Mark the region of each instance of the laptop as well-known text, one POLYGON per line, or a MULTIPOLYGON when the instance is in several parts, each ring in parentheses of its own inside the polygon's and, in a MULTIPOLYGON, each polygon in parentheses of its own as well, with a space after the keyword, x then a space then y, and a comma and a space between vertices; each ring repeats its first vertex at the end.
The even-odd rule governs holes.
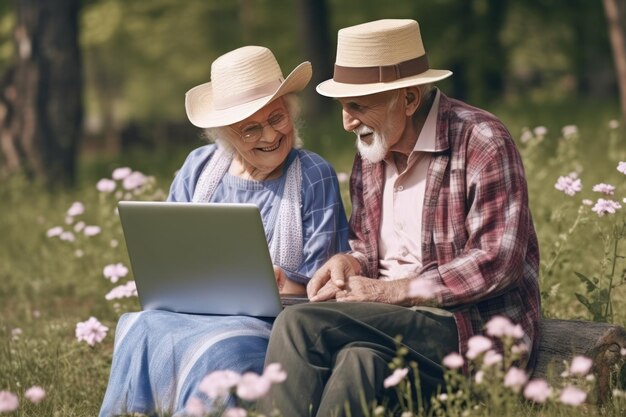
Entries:
POLYGON ((225 315, 244 315, 262 317, 276 317, 284 306, 308 301, 305 296, 286 296, 282 301, 278 290, 259 209, 251 204, 196 203, 119 201, 118 208, 127 248, 141 306, 145 310, 157 309, 183 313, 225 315))

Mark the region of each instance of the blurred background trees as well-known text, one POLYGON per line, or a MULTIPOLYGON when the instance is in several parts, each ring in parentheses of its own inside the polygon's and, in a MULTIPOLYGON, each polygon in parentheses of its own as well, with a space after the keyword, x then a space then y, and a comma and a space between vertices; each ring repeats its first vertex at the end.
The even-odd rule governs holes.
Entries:
POLYGON ((598 100, 619 104, 621 86, 622 106, 626 107, 626 90, 623 31, 625 0, 445 0, 380 2, 375 0, 300 0, 292 2, 265 0, 220 1, 216 0, 56 0, 52 1, 16 0, 0 4, 0 176, 19 170, 50 183, 72 183, 75 171, 74 161, 77 155, 116 155, 135 146, 157 150, 180 144, 199 144, 199 132, 186 121, 183 103, 185 91, 210 79, 210 63, 221 54, 245 44, 265 45, 274 51, 286 74, 303 60, 313 61, 314 80, 305 93, 306 137, 308 147, 322 146, 325 133, 315 129, 337 123, 337 107, 314 92, 315 84, 331 76, 338 28, 381 18, 413 18, 419 21, 430 63, 435 68, 451 69, 455 75, 440 85, 449 95, 491 109, 505 102, 534 107, 547 103, 575 101, 583 106, 598 100), (25 58, 22 36, 26 32, 30 41, 30 54, 25 58), (29 147, 38 151, 39 157, 29 156, 29 147), (25 18, 29 13, 39 16, 32 22, 25 18))

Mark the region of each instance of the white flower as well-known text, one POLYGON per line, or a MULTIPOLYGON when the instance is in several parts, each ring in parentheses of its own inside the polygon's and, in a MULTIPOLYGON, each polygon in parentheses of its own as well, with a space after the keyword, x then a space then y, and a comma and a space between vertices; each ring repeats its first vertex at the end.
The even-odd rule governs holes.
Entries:
POLYGON ((408 373, 409 369, 407 368, 401 368, 403 369, 398 369, 394 370, 394 372, 384 380, 384 387, 387 388, 392 387, 397 385, 405 378, 408 373))
POLYGON ((112 283, 116 283, 119 279, 125 277, 129 272, 128 268, 121 263, 115 264, 109 264, 104 267, 103 272, 104 277, 109 279, 112 283))
POLYGON ((246 401, 254 401, 266 396, 271 387, 271 382, 270 380, 252 372, 248 372, 243 374, 237 386, 236 392, 238 397, 246 401))
POLYGON ((122 167, 120 168, 116 168, 113 172, 111 177, 115 180, 122 180, 129 176, 132 172, 131 168, 127 167, 122 167))
POLYGON ((484 380, 484 375, 485 375, 484 371, 480 370, 481 371, 476 372, 475 377, 475 381, 477 384, 481 384, 484 380))
POLYGON ((618 163, 617 170, 620 172, 624 174, 626 174, 626 161, 621 161, 618 163))
POLYGON ((527 382, 528 378, 526 372, 516 367, 511 367, 505 376, 504 382, 504 386, 511 388, 514 392, 519 392, 523 385, 527 382))
POLYGON ((114 191, 116 187, 116 182, 112 180, 104 178, 100 180, 99 180, 97 184, 96 185, 96 189, 101 192, 106 193, 110 193, 114 191))
POLYGON ((263 376, 269 380, 272 384, 284 382, 287 378, 287 374, 282 368, 281 363, 271 363, 264 368, 263 376))
POLYGON ((85 209, 83 203, 77 201, 73 203, 71 207, 68 209, 67 214, 68 216, 75 217, 84 213, 85 209))
POLYGON ((565 139, 569 139, 578 136, 578 129, 576 125, 567 125, 562 128, 562 134, 565 139))
POLYGON ((443 358, 443 365, 451 369, 457 369, 463 366, 464 362, 463 357, 457 353, 454 352, 449 354, 443 358))
POLYGON ((95 225, 88 225, 90 226, 86 226, 83 231, 84 235, 90 237, 97 235, 101 232, 101 228, 99 226, 95 225))
POLYGON ((46 394, 45 390, 42 387, 38 386, 32 386, 32 387, 26 390, 24 394, 25 397, 31 402, 35 404, 39 403, 45 398, 46 394))
POLYGON ((525 388, 523 393, 524 397, 535 402, 540 403, 544 403, 548 399, 551 394, 552 390, 546 381, 542 379, 534 379, 527 384, 525 388))
POLYGON ((577 406, 581 404, 585 401, 587 394, 583 391, 573 386, 566 386, 562 391, 559 399, 561 403, 569 405, 577 406))
POLYGON ((344 172, 340 172, 338 173, 337 174, 337 178, 339 183, 345 183, 349 181, 349 174, 348 174, 344 172))
POLYGON ((137 292, 136 285, 135 281, 130 280, 125 284, 118 286, 114 288, 105 295, 105 299, 109 301, 116 299, 127 298, 137 296, 137 292))
POLYGON ((57 227, 50 228, 46 233, 47 237, 53 237, 60 236, 63 232, 63 228, 60 226, 55 226, 57 227))
POLYGON ((198 386, 198 390, 204 393, 210 398, 226 397, 229 394, 231 389, 236 386, 241 379, 241 375, 231 370, 218 370, 220 371, 215 371, 205 376, 198 386))
POLYGON ((608 124, 609 128, 612 129, 618 129, 620 124, 618 120, 610 120, 608 124))
POLYGON ((475 359, 476 357, 492 348, 493 344, 491 340, 485 336, 479 335, 475 335, 468 340, 468 350, 465 356, 469 359, 475 359))
POLYGON ((584 376, 588 374, 593 364, 592 360, 590 358, 583 356, 575 356, 572 361, 570 368, 570 373, 574 375, 580 376, 584 376))
POLYGON ((548 131, 548 130, 546 127, 542 126, 538 126, 533 129, 533 131, 534 135, 538 137, 542 137, 546 135, 548 131))
POLYGON ((96 318, 92 316, 86 321, 77 323, 76 328, 75 334, 78 341, 84 341, 93 347, 96 343, 99 343, 105 338, 109 328, 101 324, 96 318))

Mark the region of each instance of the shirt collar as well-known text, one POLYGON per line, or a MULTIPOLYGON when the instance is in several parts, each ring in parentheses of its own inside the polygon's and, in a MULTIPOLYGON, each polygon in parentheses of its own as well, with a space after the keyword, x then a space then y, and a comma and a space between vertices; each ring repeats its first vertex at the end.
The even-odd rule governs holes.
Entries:
POLYGON ((419 136, 414 147, 413 151, 428 152, 436 152, 436 136, 437 130, 436 128, 439 110, 440 92, 437 88, 436 94, 423 127, 422 128, 419 136))

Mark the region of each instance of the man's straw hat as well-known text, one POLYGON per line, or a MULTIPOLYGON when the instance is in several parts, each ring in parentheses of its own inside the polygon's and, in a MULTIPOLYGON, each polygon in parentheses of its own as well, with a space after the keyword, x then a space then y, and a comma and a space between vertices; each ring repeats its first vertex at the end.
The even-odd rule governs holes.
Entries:
POLYGON ((452 71, 430 69, 417 21, 407 19, 385 19, 349 27, 339 30, 338 37, 337 55, 333 79, 322 82, 316 87, 319 94, 331 97, 350 97, 367 95, 399 88, 424 84, 441 80, 450 76, 452 71))
POLYGON ((268 48, 257 46, 244 46, 221 56, 214 61, 211 66, 211 81, 197 86, 188 91, 185 98, 185 106, 188 118, 195 126, 203 128, 226 126, 240 121, 250 116, 275 99, 288 93, 300 91, 305 88, 312 76, 311 62, 304 62, 299 65, 285 78, 272 52, 268 48))

